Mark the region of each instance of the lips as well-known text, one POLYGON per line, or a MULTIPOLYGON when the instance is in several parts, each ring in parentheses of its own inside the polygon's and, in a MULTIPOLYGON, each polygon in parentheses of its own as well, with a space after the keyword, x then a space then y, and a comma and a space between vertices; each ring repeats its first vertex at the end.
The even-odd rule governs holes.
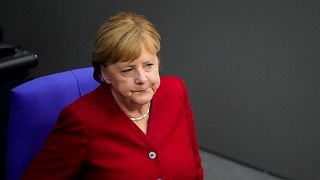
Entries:
POLYGON ((144 90, 136 90, 133 92, 144 92, 148 90, 146 89, 144 90))
POLYGON ((139 90, 135 90, 132 92, 145 92, 149 89, 147 87, 146 89, 139 90))

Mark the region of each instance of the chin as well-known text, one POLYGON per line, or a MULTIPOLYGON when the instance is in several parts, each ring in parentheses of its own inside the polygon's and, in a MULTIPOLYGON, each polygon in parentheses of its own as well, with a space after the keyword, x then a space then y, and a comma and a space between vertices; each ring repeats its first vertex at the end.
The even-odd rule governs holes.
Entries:
POLYGON ((141 105, 149 103, 152 99, 153 95, 153 92, 151 91, 146 92, 148 93, 142 93, 144 94, 137 93, 133 96, 132 97, 133 102, 138 103, 136 104, 141 104, 141 105))
POLYGON ((143 98, 133 99, 133 103, 134 101, 135 103, 143 105, 149 103, 152 99, 152 97, 147 97, 149 98, 143 98))

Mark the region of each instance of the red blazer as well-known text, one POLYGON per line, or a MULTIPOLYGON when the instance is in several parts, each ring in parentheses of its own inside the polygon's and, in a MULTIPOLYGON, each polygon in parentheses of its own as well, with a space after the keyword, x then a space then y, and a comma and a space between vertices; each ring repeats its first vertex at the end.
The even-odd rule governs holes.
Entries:
POLYGON ((161 84, 153 98, 149 117, 147 134, 145 134, 124 114, 116 103, 109 89, 106 85, 102 85, 90 93, 82 97, 62 110, 57 124, 49 136, 44 146, 23 175, 22 179, 64 180, 65 179, 116 180, 120 179, 129 180, 149 180, 153 179, 174 180, 198 180, 203 179, 203 171, 199 154, 194 125, 194 120, 189 101, 185 85, 181 79, 174 77, 161 77, 161 84))

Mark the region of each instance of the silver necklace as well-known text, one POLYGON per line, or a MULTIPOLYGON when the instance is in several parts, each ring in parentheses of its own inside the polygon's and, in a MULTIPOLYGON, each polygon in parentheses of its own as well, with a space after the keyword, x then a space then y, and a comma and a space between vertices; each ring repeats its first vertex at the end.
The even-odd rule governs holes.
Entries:
POLYGON ((130 117, 129 116, 130 120, 134 121, 138 121, 143 119, 149 114, 150 108, 150 103, 151 105, 150 101, 148 104, 148 108, 146 113, 139 117, 130 117))

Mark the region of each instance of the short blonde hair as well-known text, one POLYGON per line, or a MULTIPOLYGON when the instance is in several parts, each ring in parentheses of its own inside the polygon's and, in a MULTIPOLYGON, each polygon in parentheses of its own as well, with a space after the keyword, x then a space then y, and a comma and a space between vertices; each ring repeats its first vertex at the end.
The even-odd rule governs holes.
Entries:
POLYGON ((92 58, 92 64, 94 68, 94 79, 100 83, 104 82, 101 77, 101 65, 107 66, 119 62, 129 62, 139 57, 141 52, 141 47, 144 45, 150 53, 158 54, 160 47, 160 36, 151 22, 147 20, 144 16, 140 15, 130 12, 121 12, 110 18, 104 23, 102 25, 98 31, 93 45, 92 58))

